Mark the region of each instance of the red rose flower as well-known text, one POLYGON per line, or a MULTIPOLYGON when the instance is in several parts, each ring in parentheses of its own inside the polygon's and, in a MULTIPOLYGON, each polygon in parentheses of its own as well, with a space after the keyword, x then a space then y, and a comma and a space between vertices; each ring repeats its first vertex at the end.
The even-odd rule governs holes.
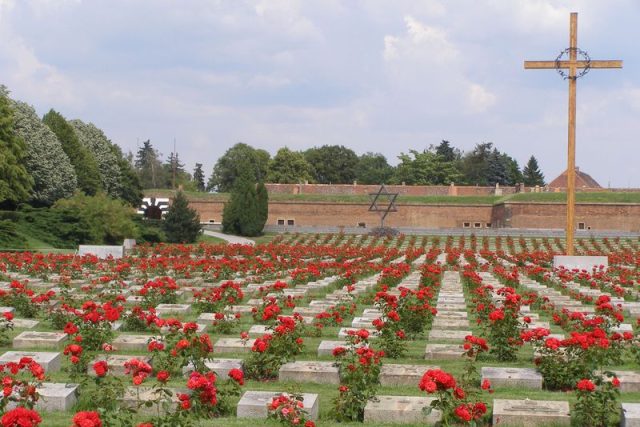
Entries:
POLYGON ((579 381, 578 382, 576 386, 577 389, 582 391, 586 391, 590 392, 595 390, 595 386, 591 380, 587 379, 583 379, 579 381))
POLYGON ((156 377, 159 382, 164 383, 168 380, 170 376, 169 372, 162 370, 157 373, 156 377))
POLYGON ((94 363, 93 367, 94 371, 98 377, 104 377, 108 371, 108 365, 106 361, 102 360, 95 363, 94 363))
POLYGON ((102 421, 101 421, 98 413, 93 411, 82 411, 75 414, 72 421, 74 423, 72 427, 102 427, 102 421))
POLYGON ((5 413, 0 420, 2 427, 34 427, 40 424, 42 420, 40 416, 36 411, 24 408, 25 407, 18 407, 5 413))

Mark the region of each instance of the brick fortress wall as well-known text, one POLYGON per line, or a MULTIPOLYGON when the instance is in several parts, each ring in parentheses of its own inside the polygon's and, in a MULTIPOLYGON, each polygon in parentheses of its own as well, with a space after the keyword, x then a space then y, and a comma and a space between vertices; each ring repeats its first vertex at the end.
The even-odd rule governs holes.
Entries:
MULTIPOLYGON (((486 228, 489 223, 493 227, 519 228, 560 229, 564 228, 566 217, 566 205, 559 203, 536 203, 508 202, 495 205, 425 204, 398 204, 398 212, 389 214, 385 224, 394 227, 427 228, 486 228)), ((277 225, 279 221, 283 221, 282 225, 311 226, 341 226, 354 227, 362 223, 369 227, 379 226, 379 217, 375 212, 368 212, 369 203, 296 202, 288 201, 271 201, 269 205, 268 225, 277 225)), ((576 219, 578 223, 584 223, 584 229, 640 232, 640 204, 621 204, 590 203, 576 205, 576 219)), ((223 202, 215 201, 192 200, 189 205, 198 211, 203 222, 214 221, 219 224, 222 218, 223 202)))

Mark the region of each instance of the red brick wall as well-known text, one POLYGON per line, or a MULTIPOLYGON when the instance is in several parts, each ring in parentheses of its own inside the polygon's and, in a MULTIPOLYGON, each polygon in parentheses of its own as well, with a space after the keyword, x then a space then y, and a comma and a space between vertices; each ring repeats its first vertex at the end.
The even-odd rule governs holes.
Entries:
MULTIPOLYGON (((509 202, 493 206, 485 205, 472 205, 398 204, 398 212, 388 214, 386 225, 394 227, 439 228, 453 228, 462 227, 464 222, 469 222, 472 228, 477 221, 484 227, 491 222, 494 227, 563 229, 565 225, 566 209, 562 203, 521 203, 509 202)), ((368 212, 369 204, 313 202, 284 202, 270 202, 268 224, 276 225, 279 218, 285 221, 292 219, 298 226, 356 226, 363 221, 368 227, 379 225, 379 216, 374 212, 368 212)), ((640 204, 578 204, 576 210, 577 222, 585 222, 585 228, 590 227, 594 230, 618 230, 640 232, 640 204)), ((189 205, 199 211, 202 222, 207 222, 212 219, 219 223, 222 218, 223 202, 215 201, 191 201, 189 205)))
MULTIPOLYGON (((513 228, 564 228, 566 220, 566 206, 560 203, 519 203, 509 202, 499 209, 500 205, 494 208, 501 213, 494 218, 503 226, 509 226, 513 228)), ((585 228, 590 227, 594 230, 620 230, 636 232, 640 231, 640 204, 581 203, 576 205, 576 222, 584 222, 585 228)))

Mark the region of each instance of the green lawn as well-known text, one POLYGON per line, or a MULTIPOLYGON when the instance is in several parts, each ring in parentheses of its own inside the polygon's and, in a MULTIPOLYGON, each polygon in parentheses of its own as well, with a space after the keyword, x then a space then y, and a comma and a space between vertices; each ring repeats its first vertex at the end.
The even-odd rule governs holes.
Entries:
MULTIPOLYGON (((640 203, 640 193, 636 192, 576 192, 576 202, 605 203, 640 203)), ((566 202, 566 193, 521 193, 505 197, 503 201, 522 202, 566 202)))
MULTIPOLYGON (((402 195, 398 196, 397 202, 401 204, 473 204, 492 205, 507 202, 555 202, 562 203, 566 202, 566 193, 522 193, 504 196, 414 196, 402 195)), ((333 195, 311 194, 269 194, 269 200, 276 202, 322 202, 345 203, 370 203, 370 198, 368 194, 350 195, 341 194, 333 195)), ((640 203, 640 192, 615 192, 604 191, 600 192, 576 192, 576 202, 595 203, 640 203)), ((226 201, 229 195, 225 193, 186 192, 190 200, 226 201)), ((160 190, 147 190, 147 194, 162 197, 172 197, 173 190, 158 189, 160 190)))

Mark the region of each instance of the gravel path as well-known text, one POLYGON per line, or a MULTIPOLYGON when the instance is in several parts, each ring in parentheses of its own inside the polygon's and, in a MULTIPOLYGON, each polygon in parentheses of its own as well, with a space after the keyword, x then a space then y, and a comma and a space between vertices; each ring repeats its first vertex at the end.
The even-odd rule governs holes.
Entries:
POLYGON ((225 240, 231 244, 236 244, 255 245, 254 241, 243 237, 231 235, 223 234, 223 233, 206 230, 203 230, 203 233, 208 236, 219 238, 225 240))

